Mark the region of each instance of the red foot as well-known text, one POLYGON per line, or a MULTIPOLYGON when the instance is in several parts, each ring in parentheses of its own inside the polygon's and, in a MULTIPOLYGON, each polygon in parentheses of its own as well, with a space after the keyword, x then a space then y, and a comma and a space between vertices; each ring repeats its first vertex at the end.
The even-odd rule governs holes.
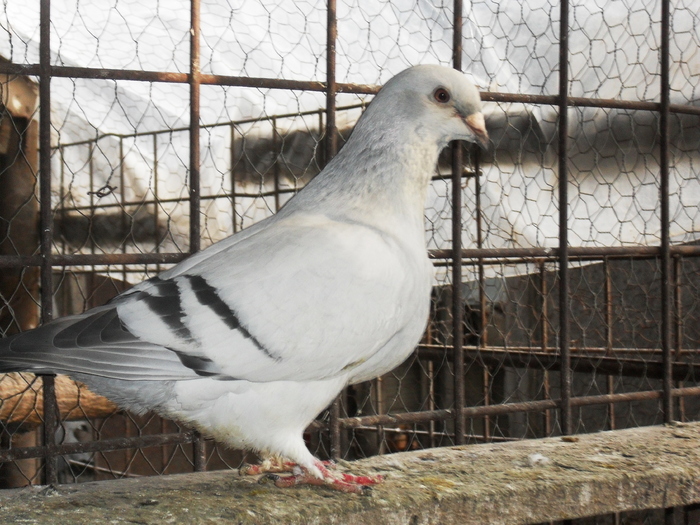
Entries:
POLYGON ((304 484, 309 485, 324 486, 345 493, 367 494, 371 493, 371 486, 383 482, 383 477, 379 475, 375 477, 367 476, 360 476, 344 473, 335 473, 327 467, 334 468, 336 463, 316 461, 315 465, 320 471, 324 478, 319 478, 312 474, 305 468, 289 462, 278 462, 274 465, 267 466, 253 465, 244 465, 241 469, 241 473, 250 475, 265 473, 264 477, 260 479, 260 483, 271 481, 279 488, 286 488, 304 484), (272 472, 292 472, 291 476, 280 476, 272 472))
MULTIPOLYGON (((252 464, 244 463, 239 469, 240 475, 257 475, 271 473, 293 473, 295 468, 299 468, 296 463, 274 459, 265 461, 261 464, 252 464)), ((330 460, 318 462, 327 469, 334 469, 336 465, 334 461, 330 460)))

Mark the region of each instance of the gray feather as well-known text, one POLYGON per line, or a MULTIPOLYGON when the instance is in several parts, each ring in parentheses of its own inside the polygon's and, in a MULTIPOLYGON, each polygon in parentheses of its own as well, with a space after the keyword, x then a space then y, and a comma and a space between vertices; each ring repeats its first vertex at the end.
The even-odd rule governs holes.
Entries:
POLYGON ((33 330, 0 340, 0 371, 28 371, 40 373, 84 374, 129 381, 149 380, 154 381, 195 379, 204 376, 216 376, 222 374, 210 360, 187 355, 162 346, 141 340, 129 332, 118 317, 116 308, 113 304, 91 310, 83 314, 61 318, 33 330))

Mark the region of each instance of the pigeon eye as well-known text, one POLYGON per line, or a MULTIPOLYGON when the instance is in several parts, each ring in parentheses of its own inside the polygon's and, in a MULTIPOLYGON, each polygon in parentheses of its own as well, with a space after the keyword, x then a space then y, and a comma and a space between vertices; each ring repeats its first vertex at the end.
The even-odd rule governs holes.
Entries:
POLYGON ((435 91, 433 95, 434 99, 438 102, 443 104, 449 102, 450 98, 451 98, 449 92, 444 88, 440 87, 435 90, 435 91))

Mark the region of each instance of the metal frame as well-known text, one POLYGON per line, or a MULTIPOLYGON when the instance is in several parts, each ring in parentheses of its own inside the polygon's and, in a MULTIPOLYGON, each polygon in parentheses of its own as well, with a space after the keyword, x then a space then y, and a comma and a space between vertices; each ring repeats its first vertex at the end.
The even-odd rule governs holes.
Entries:
MULTIPOLYGON (((483 101, 554 105, 559 109, 558 149, 559 187, 559 248, 483 249, 481 215, 477 205, 477 248, 464 248, 461 244, 462 213, 461 192, 465 175, 462 146, 452 148, 452 248, 429 253, 437 264, 449 266, 453 283, 461 283, 463 266, 477 266, 483 317, 485 308, 483 263, 512 262, 556 263, 559 274, 559 347, 551 347, 544 336, 537 364, 560 370, 560 399, 491 405, 465 407, 464 358, 476 355, 485 362, 498 363, 505 353, 503 348, 489 347, 483 332, 476 347, 464 346, 464 311, 459 286, 452 293, 453 342, 451 358, 455 373, 455 402, 453 408, 391 415, 383 414, 361 417, 341 417, 340 402, 333 403, 329 425, 331 457, 340 457, 342 430, 405 423, 417 423, 454 420, 454 442, 465 443, 467 417, 488 417, 515 412, 532 411, 546 412, 551 429, 551 410, 559 410, 562 434, 572 434, 572 409, 595 404, 609 405, 610 425, 614 429, 614 402, 661 398, 665 422, 674 421, 674 399, 700 395, 700 387, 674 388, 674 379, 691 365, 676 362, 682 351, 674 346, 674 334, 680 330, 680 258, 700 256, 700 246, 672 246, 669 237, 669 118, 671 113, 700 115, 700 106, 670 104, 669 75, 669 0, 662 0, 661 37, 661 103, 569 97, 568 65, 569 1, 560 3, 559 93, 553 96, 482 92, 483 101), (596 107, 658 112, 660 116, 660 199, 662 236, 660 246, 584 248, 568 247, 567 121, 569 108, 596 107), (663 379, 663 390, 615 394, 610 383, 608 394, 584 397, 572 397, 572 370, 596 370, 610 374, 619 372, 620 361, 611 358, 587 359, 569 346, 569 269, 571 261, 590 260, 604 261, 617 258, 660 259, 662 276, 660 317, 663 330, 658 364, 624 362, 626 372, 639 366, 663 379)), ((190 157, 189 162, 190 254, 200 249, 200 207, 202 199, 199 184, 200 142, 199 102, 201 85, 213 85, 320 91, 326 92, 325 159, 331 159, 337 150, 336 93, 374 94, 379 87, 336 82, 335 59, 337 21, 335 0, 327 0, 327 70, 325 82, 207 75, 200 71, 200 47, 199 0, 191 0, 190 73, 176 73, 52 66, 50 62, 50 0, 40 0, 40 64, 0 64, 0 73, 34 75, 40 78, 40 199, 41 239, 40 254, 32 256, 0 256, 0 268, 41 267, 41 316, 44 323, 52 318, 52 271, 55 266, 172 263, 178 262, 186 256, 178 253, 59 255, 52 252, 51 165, 51 78, 60 77, 187 83, 190 87, 190 157)), ((45 483, 57 483, 57 456, 65 454, 111 450, 175 443, 194 443, 194 470, 205 469, 204 441, 193 433, 169 434, 57 445, 54 438, 59 422, 52 376, 44 376, 44 445, 36 447, 0 450, 0 461, 43 457, 45 483)), ((461 70, 462 0, 454 0, 453 66, 461 70)), ((524 367, 532 366, 533 352, 518 354, 518 349, 508 349, 509 362, 524 367)), ((417 351, 425 357, 445 349, 423 344, 417 351)), ((596 349, 602 356, 613 353, 612 340, 608 334, 608 347, 596 349)), ((473 178, 479 199, 479 176, 473 178)), ((488 439, 488 424, 484 424, 484 438, 488 439)), ((610 305, 608 281, 608 311, 610 305)))

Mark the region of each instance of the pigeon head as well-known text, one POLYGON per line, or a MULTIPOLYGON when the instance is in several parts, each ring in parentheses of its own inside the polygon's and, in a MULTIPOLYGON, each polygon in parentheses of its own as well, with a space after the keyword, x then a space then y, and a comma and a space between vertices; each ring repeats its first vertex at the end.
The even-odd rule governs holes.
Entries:
POLYGON ((382 100, 382 105, 373 103, 377 107, 384 107, 404 117, 403 122, 416 122, 415 132, 426 139, 435 140, 441 147, 453 140, 462 140, 477 143, 486 148, 489 143, 478 90, 462 73, 449 67, 434 65, 421 65, 412 67, 400 73, 387 82, 375 98, 376 101, 382 100))

